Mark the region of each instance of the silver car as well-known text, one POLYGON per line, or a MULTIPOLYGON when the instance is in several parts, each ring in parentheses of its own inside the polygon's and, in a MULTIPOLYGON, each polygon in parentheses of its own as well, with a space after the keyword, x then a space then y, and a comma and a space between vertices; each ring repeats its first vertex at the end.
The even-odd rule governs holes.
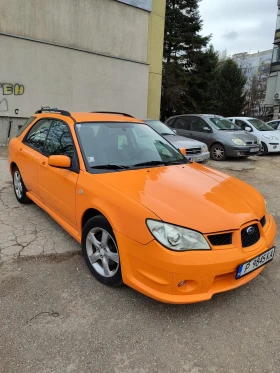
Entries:
POLYGON ((176 131, 172 130, 166 125, 162 122, 158 120, 147 119, 143 121, 165 138, 174 146, 178 149, 182 148, 186 149, 186 159, 197 162, 206 163, 210 158, 210 154, 207 145, 204 143, 193 139, 189 139, 185 137, 176 135, 176 131))
POLYGON ((247 157, 251 155, 259 154, 261 147, 261 143, 256 136, 242 130, 237 126, 223 117, 215 115, 197 114, 190 115, 182 115, 169 118, 166 123, 170 127, 176 130, 179 135, 193 138, 197 140, 205 142, 208 146, 210 150, 211 159, 218 161, 222 161, 229 157, 247 157))

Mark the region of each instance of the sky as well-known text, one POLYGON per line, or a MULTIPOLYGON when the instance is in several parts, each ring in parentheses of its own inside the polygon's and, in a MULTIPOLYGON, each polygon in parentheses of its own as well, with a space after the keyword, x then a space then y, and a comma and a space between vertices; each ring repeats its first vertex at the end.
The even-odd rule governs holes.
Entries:
POLYGON ((201 0, 200 7, 200 12, 203 23, 202 36, 212 34, 212 40, 215 50, 222 51, 226 49, 229 55, 245 52, 252 53, 272 49, 276 25, 277 13, 277 0, 201 0))

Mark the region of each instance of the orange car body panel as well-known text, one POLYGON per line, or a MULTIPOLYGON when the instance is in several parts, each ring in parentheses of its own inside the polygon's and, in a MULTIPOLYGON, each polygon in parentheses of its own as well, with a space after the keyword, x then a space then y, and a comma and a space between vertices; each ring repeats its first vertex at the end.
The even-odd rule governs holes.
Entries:
POLYGON ((263 267, 237 280, 235 278, 237 267, 273 246, 276 234, 276 227, 273 217, 267 213, 262 195, 249 185, 239 180, 194 162, 190 164, 93 174, 87 172, 74 127, 74 121, 79 122, 142 122, 137 119, 109 114, 71 113, 72 118, 57 114, 45 113, 33 116, 38 118, 56 118, 68 123, 76 149, 80 167, 79 174, 66 169, 51 167, 48 163, 48 158, 27 146, 22 141, 32 124, 18 137, 11 140, 9 146, 9 163, 12 170, 13 163, 18 166, 28 191, 28 196, 49 214, 80 243, 81 241, 83 216, 88 209, 95 209, 105 216, 114 230, 120 254, 124 283, 153 298, 167 303, 191 303, 210 299, 213 294, 238 287, 254 278, 262 271, 263 267), (232 245, 215 247, 208 251, 173 252, 167 249, 154 240, 146 225, 146 219, 156 219, 193 229, 203 233, 210 245, 207 235, 213 233, 232 232, 232 245), (248 248, 242 248, 240 232, 247 225, 257 223, 262 237, 256 244, 248 248), (267 223, 263 228, 260 223, 260 219, 266 214, 267 223), (186 284, 179 288, 178 283, 185 280, 186 284))

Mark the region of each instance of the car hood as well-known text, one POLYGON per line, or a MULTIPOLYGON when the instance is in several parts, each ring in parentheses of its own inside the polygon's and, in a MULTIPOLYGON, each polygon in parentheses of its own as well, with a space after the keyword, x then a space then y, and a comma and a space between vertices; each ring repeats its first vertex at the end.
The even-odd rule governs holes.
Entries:
POLYGON ((239 180, 199 164, 177 165, 165 167, 159 167, 102 174, 98 175, 102 180, 140 203, 164 221, 183 226, 205 233, 224 231, 234 229, 239 229, 241 225, 247 222, 262 218, 265 213, 265 207, 264 200, 260 193, 250 186, 239 180))
POLYGON ((253 134, 249 133, 246 131, 239 131, 225 130, 223 131, 219 131, 222 133, 226 133, 233 138, 233 137, 241 139, 245 141, 246 142, 255 141, 258 139, 253 134))
POLYGON ((163 137, 165 138, 177 148, 186 148, 201 147, 205 144, 204 143, 199 141, 188 138, 182 136, 174 135, 164 135, 163 137))
POLYGON ((257 132, 265 137, 265 135, 272 136, 277 138, 280 139, 280 136, 278 131, 259 131, 257 132))

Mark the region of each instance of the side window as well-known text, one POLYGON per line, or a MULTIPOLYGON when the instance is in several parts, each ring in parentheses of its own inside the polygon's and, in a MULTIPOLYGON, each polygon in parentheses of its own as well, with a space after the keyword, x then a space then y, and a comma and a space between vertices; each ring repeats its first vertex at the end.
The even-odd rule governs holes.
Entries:
POLYGON ((236 125, 242 129, 240 130, 245 130, 245 127, 250 127, 249 125, 242 120, 236 119, 235 122, 236 125))
POLYGON ((209 133, 211 132, 211 128, 210 127, 202 118, 198 117, 192 117, 191 122, 191 127, 192 131, 201 132, 209 133), (206 129, 207 127, 208 129, 208 130, 206 129))
POLYGON ((67 124, 59 120, 54 120, 49 131, 45 144, 44 154, 49 157, 51 155, 66 155, 72 159, 75 152, 74 144, 67 124))
POLYGON ((190 117, 180 117, 176 120, 175 124, 175 128, 177 129, 190 130, 190 117))
POLYGON ((172 128, 174 128, 174 126, 176 118, 174 118, 170 120, 165 124, 168 126, 172 128))
POLYGON ((24 138, 24 143, 29 146, 42 153, 43 151, 44 146, 45 142, 52 120, 48 119, 42 119, 37 122, 34 125, 28 133, 25 139, 24 138))
POLYGON ((19 129, 18 133, 17 133, 16 137, 19 137, 23 132, 36 118, 37 117, 30 117, 19 129))

